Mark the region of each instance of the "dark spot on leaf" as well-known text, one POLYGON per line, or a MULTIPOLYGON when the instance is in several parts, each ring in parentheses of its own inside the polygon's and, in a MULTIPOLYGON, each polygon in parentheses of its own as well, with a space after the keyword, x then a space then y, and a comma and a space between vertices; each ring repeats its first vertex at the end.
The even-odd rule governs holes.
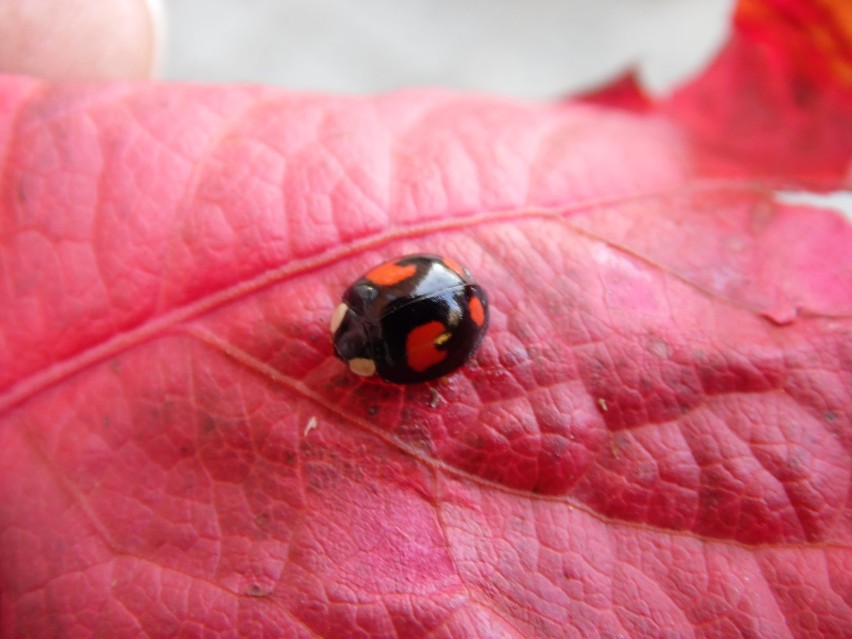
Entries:
MULTIPOLYGON (((336 392, 337 389, 343 388, 351 386, 352 382, 350 373, 344 373, 346 372, 336 375, 331 378, 327 388, 328 392, 336 392)), ((358 393, 357 389, 355 393, 358 393)))
POLYGON ((563 577, 568 580, 577 580, 582 578, 582 573, 578 573, 571 565, 563 565, 562 570, 563 577))
POLYGON ((656 381, 644 375, 639 379, 638 385, 639 391, 644 395, 648 395, 651 391, 656 389, 656 381))
POLYGON ((832 423, 836 421, 837 417, 837 416, 834 412, 830 411, 829 411, 825 413, 825 418, 828 422, 832 423))
POLYGON ((373 417, 378 414, 380 408, 376 405, 372 405, 368 407, 368 416, 373 417))
POLYGON ((266 597, 270 595, 271 591, 260 586, 260 585, 252 583, 248 585, 245 591, 245 595, 252 597, 266 597))
POLYGON ((724 500, 724 496, 722 492, 718 490, 710 488, 702 489, 700 496, 702 507, 708 510, 715 510, 718 506, 724 500))
POLYGON ((217 426, 215 418, 208 414, 200 416, 201 428, 201 436, 207 436, 215 432, 217 426))

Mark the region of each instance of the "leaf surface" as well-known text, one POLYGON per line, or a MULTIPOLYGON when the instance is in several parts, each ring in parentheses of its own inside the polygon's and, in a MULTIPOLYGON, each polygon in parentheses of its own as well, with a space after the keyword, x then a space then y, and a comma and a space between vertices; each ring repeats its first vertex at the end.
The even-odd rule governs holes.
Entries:
POLYGON ((642 96, 630 80, 578 100, 547 105, 437 91, 411 91, 371 97, 306 96, 269 88, 162 85, 53 86, 22 78, 0 79, 0 362, 0 632, 3 636, 302 637, 846 637, 852 627, 852 423, 852 228, 832 211, 785 203, 769 184, 839 188, 848 183, 851 145, 838 144, 851 129, 843 58, 789 65, 814 32, 779 28, 781 10, 833 9, 828 3, 778 2, 754 19, 755 3, 744 2, 733 41, 706 75, 663 102, 642 96), (327 322, 346 284, 388 256, 416 251, 446 253, 465 263, 487 290, 493 307, 489 334, 472 364, 440 382, 404 387, 357 379, 332 357, 327 322), (795 110, 772 94, 718 96, 731 113, 770 108, 784 138, 769 150, 764 133, 737 134, 730 119, 701 102, 723 76, 745 82, 754 68, 742 60, 756 36, 779 74, 827 70, 813 82, 816 107, 795 110), (823 132, 803 148, 804 131, 823 132))

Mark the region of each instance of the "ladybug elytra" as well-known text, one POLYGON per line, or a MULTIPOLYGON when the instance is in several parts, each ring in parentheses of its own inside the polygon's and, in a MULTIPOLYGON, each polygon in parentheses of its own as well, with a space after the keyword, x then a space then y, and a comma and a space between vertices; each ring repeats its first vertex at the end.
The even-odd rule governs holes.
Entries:
POLYGON ((355 374, 367 376, 377 373, 383 380, 394 383, 413 383, 426 381, 446 375, 463 365, 476 351, 488 327, 488 302, 484 291, 474 280, 468 270, 450 258, 424 254, 412 254, 383 263, 364 274, 343 293, 342 302, 334 312, 331 323, 335 355, 346 363, 355 374))

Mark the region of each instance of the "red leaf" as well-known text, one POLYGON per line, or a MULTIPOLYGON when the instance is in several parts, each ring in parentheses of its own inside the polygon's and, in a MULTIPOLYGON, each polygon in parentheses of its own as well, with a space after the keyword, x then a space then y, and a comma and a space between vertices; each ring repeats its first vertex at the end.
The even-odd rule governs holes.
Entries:
MULTIPOLYGON (((786 204, 754 176, 836 187, 849 175, 850 156, 829 140, 829 130, 845 136, 835 73, 812 85, 821 106, 791 114, 776 94, 734 95, 699 119, 693 99, 723 75, 735 79, 755 34, 777 34, 777 57, 793 36, 769 13, 768 23, 749 22, 746 4, 730 52, 669 104, 637 100, 638 90, 602 92, 581 101, 548 105, 430 91, 362 98, 297 95, 273 89, 161 85, 49 86, 16 77, 0 80, 0 145, 5 150, 0 195, 0 631, 3 636, 479 637, 728 636, 847 637, 852 626, 852 520, 849 495, 852 478, 852 228, 830 211, 786 204), (492 327, 474 363, 444 381, 401 388, 352 376, 332 355, 326 324, 346 283, 387 256, 416 251, 442 252, 464 261, 490 294, 492 327), (760 130, 711 146, 709 131, 732 131, 724 109, 762 109, 784 124, 772 150, 760 130), (816 145, 797 147, 805 131, 823 131, 816 145), (720 173, 747 179, 714 181, 720 173)), ((789 59, 772 73, 799 70, 789 59)))
POLYGON ((724 176, 753 176, 829 189, 841 182, 848 188, 852 183, 848 157, 852 146, 852 4, 845 0, 740 0, 735 17, 736 30, 722 53, 704 74, 673 95, 664 109, 694 137, 701 172, 724 176))

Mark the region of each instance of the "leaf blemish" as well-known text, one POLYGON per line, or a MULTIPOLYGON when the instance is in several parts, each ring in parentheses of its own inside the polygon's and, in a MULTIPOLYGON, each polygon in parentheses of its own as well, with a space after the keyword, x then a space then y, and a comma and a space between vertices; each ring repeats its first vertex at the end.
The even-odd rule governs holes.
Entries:
POLYGON ((271 591, 263 588, 259 585, 253 583, 248 585, 245 591, 245 594, 250 597, 266 597, 270 595, 271 591))
POLYGON ((318 421, 316 416, 311 416, 309 419, 307 424, 302 434, 306 437, 310 432, 318 427, 318 421))

